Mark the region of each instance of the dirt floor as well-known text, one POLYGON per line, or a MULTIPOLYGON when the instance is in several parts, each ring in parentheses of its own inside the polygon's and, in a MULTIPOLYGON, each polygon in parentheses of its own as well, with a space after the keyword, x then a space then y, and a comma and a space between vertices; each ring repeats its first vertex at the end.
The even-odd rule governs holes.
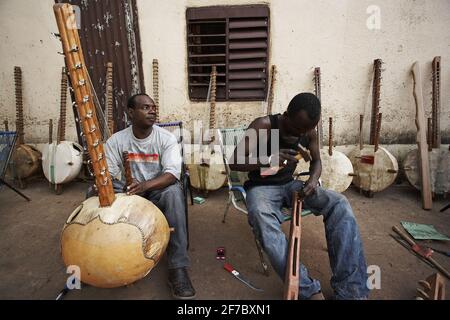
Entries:
MULTIPOLYGON (((65 186, 63 194, 58 196, 50 191, 47 182, 41 180, 32 183, 23 191, 33 199, 29 203, 4 186, 0 192, 0 299, 53 299, 64 286, 67 276, 60 254, 59 243, 60 232, 65 220, 71 212, 83 199, 88 183, 78 182, 65 186)), ((271 268, 269 277, 262 274, 256 247, 245 216, 232 209, 225 224, 221 222, 227 194, 223 189, 210 194, 205 203, 189 207, 191 275, 199 299, 278 299, 282 297, 283 283, 271 268), (254 284, 265 291, 259 292, 250 289, 227 273, 216 258, 216 248, 220 246, 225 246, 227 260, 254 284)), ((440 214, 439 210, 450 200, 438 200, 434 202, 434 208, 430 213, 421 209, 419 193, 407 185, 394 185, 370 200, 351 188, 345 193, 352 205, 358 221, 364 244, 368 265, 378 265, 381 271, 381 289, 372 290, 370 299, 413 299, 418 282, 436 271, 421 261, 390 237, 392 226, 404 221, 432 224, 442 233, 450 234, 450 209, 440 214)), ((167 263, 164 257, 147 277, 129 286, 115 289, 99 289, 82 284, 82 290, 72 290, 65 299, 172 299, 166 283, 167 273, 167 263)), ((331 275, 322 218, 310 216, 303 220, 302 249, 301 260, 308 268, 312 276, 320 280, 325 296, 332 297, 332 292, 329 281, 331 275)), ((450 259, 435 252, 435 258, 450 271, 450 259)), ((433 246, 450 251, 450 243, 434 241, 433 246)), ((447 300, 450 295, 447 289, 447 300)))

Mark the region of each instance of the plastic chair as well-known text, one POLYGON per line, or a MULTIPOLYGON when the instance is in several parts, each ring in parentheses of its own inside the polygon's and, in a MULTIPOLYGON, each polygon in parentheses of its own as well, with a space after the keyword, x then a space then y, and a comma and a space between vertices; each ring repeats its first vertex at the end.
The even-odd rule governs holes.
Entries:
POLYGON ((185 214, 186 222, 187 236, 188 248, 189 246, 189 239, 188 216, 188 191, 189 193, 192 206, 194 204, 193 199, 192 190, 191 190, 189 173, 185 164, 184 157, 184 151, 183 128, 183 124, 182 120, 177 122, 173 122, 161 123, 156 124, 156 125, 169 131, 174 134, 180 147, 182 162, 180 181, 182 185, 184 195, 185 203, 185 214))
MULTIPOLYGON (((245 179, 242 173, 233 171, 230 169, 228 160, 232 155, 236 147, 245 134, 246 128, 244 127, 239 127, 237 128, 228 128, 218 129, 218 135, 228 182, 228 199, 222 221, 224 224, 231 204, 232 206, 242 213, 248 215, 246 204, 246 193, 242 183, 245 179), (238 204, 242 202, 242 206, 238 204)), ((268 275, 268 266, 264 257, 262 247, 256 236, 254 237, 264 274, 268 275)), ((289 208, 283 208, 284 218, 284 222, 291 220, 291 213, 289 208)), ((310 210, 302 210, 302 217, 306 216, 312 213, 310 210)), ((302 173, 299 175, 307 175, 310 173, 302 173)))
POLYGON ((31 201, 31 199, 15 188, 11 185, 6 182, 4 178, 5 178, 6 173, 17 140, 17 132, 11 131, 0 131, 0 186, 5 185, 9 188, 17 193, 28 201, 31 201))

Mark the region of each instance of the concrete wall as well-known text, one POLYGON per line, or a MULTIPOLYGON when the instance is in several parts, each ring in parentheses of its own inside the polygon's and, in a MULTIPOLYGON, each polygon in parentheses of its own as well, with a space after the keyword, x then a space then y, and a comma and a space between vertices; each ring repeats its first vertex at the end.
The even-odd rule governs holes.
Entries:
MULTIPOLYGON (((2 131, 4 119, 8 120, 10 129, 15 129, 15 111, 14 66, 22 67, 24 116, 25 126, 25 142, 30 143, 48 142, 48 127, 49 119, 53 118, 54 128, 54 135, 56 139, 56 122, 59 117, 60 99, 60 89, 61 69, 64 64, 63 57, 56 53, 62 50, 60 41, 50 33, 58 31, 52 8, 54 0, 1 0, 0 5, 0 54, 1 58, 0 69, 0 118, 2 131)), ((70 97, 68 97, 68 105, 66 133, 66 139, 77 141, 75 124, 70 106, 70 97)))
MULTIPOLYGON (((153 58, 158 58, 160 67, 160 99, 162 120, 181 119, 185 121, 200 119, 207 121, 208 107, 206 103, 194 103, 189 101, 187 89, 187 67, 185 11, 187 7, 263 3, 270 5, 270 64, 277 65, 278 73, 275 91, 274 112, 283 111, 294 94, 303 91, 313 91, 313 68, 320 65, 322 73, 322 98, 324 109, 323 118, 334 117, 335 139, 337 144, 355 143, 359 125, 359 116, 365 109, 367 134, 370 114, 370 87, 373 59, 380 58, 385 61, 381 93, 381 110, 383 114, 382 141, 386 143, 414 143, 416 129, 414 124, 415 108, 412 92, 411 64, 416 60, 422 62, 425 107, 431 113, 431 61, 435 55, 442 55, 442 102, 441 125, 446 142, 450 139, 450 92, 449 88, 450 68, 450 0, 427 1, 423 0, 370 1, 362 0, 317 1, 297 0, 250 1, 242 0, 206 0, 202 1, 188 0, 165 1, 157 0, 138 0, 139 20, 147 92, 151 93, 152 84, 151 63, 153 58), (374 3, 380 8, 381 26, 380 30, 369 30, 366 23, 370 16, 366 11, 374 3)), ((262 115, 264 109, 260 102, 217 103, 218 126, 233 126, 247 124, 256 116, 262 115)))
MULTIPOLYGON (((431 61, 435 55, 442 55, 442 103, 441 124, 444 141, 450 141, 450 89, 450 38, 450 0, 426 0, 379 0, 375 3, 381 10, 381 29, 369 30, 365 24, 370 15, 365 11, 375 1, 357 0, 324 1, 290 0, 256 1, 240 0, 170 0, 137 0, 146 88, 151 94, 152 86, 152 59, 159 59, 161 117, 163 121, 182 119, 190 126, 193 120, 200 119, 207 121, 208 104, 189 102, 187 87, 187 67, 185 11, 187 7, 199 6, 264 3, 270 5, 270 64, 277 65, 278 73, 275 91, 274 111, 283 111, 293 95, 301 91, 313 91, 313 68, 320 65, 322 72, 322 96, 325 120, 332 115, 335 125, 335 144, 356 143, 360 112, 370 113, 370 85, 373 59, 380 58, 385 62, 381 94, 381 110, 383 114, 382 143, 413 143, 416 129, 414 123, 415 113, 410 69, 413 62, 418 59, 422 64, 425 106, 429 115, 431 108, 431 61)), ((2 58, 0 65, 0 120, 8 119, 12 129, 15 121, 13 67, 17 65, 22 66, 24 85, 25 140, 30 143, 46 142, 48 134, 48 118, 58 118, 60 70, 64 60, 56 52, 61 50, 59 41, 50 34, 57 31, 52 8, 53 0, 1 0, 0 5, 0 54, 2 58)), ((217 103, 218 126, 233 126, 247 124, 255 117, 263 114, 264 107, 261 102, 217 103)), ((67 139, 76 139, 73 117, 69 107, 67 139)))

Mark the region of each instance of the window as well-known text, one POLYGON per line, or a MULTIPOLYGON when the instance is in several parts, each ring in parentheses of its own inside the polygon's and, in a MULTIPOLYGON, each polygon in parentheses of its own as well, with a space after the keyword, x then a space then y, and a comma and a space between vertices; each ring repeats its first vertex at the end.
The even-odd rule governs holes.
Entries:
POLYGON ((262 5, 254 5, 252 6, 210 7, 196 8, 188 8, 186 13, 187 21, 187 38, 189 90, 190 99, 196 101, 206 101, 212 64, 217 66, 217 101, 265 100, 267 89, 268 61, 269 7, 262 5))

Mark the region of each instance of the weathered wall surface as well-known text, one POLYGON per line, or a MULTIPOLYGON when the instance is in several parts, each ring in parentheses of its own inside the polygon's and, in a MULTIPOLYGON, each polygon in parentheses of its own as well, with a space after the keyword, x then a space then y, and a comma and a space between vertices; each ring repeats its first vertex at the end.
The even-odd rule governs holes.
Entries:
MULTIPOLYGON (((208 107, 206 103, 194 103, 189 101, 187 89, 186 48, 186 32, 185 11, 187 7, 221 5, 265 3, 270 6, 271 33, 270 64, 276 64, 278 71, 275 93, 274 112, 283 111, 294 94, 303 91, 313 91, 313 68, 320 65, 322 73, 322 98, 324 109, 323 118, 333 117, 335 125, 335 140, 337 144, 355 143, 358 132, 359 116, 365 109, 367 134, 370 114, 370 87, 373 60, 380 57, 385 62, 381 90, 381 110, 383 114, 382 143, 414 143, 416 129, 414 123, 415 113, 410 68, 415 60, 421 61, 425 103, 428 115, 431 111, 431 61, 435 55, 442 55, 442 102, 441 125, 446 142, 450 140, 450 90, 444 90, 450 86, 450 0, 427 1, 421 0, 375 1, 380 10, 381 24, 379 30, 369 30, 366 23, 372 14, 365 12, 374 1, 356 0, 338 1, 274 0, 270 1, 216 0, 195 1, 191 0, 164 1, 154 0, 138 0, 139 15, 146 87, 150 94, 152 86, 151 62, 154 57, 160 60, 160 99, 162 120, 180 119, 191 122, 198 119, 207 121, 208 107)), ((255 117, 263 114, 264 108, 260 102, 217 103, 218 126, 235 126, 249 123, 255 117)))
MULTIPOLYGON (((51 34, 53 32, 58 33, 52 7, 55 2, 51 0, 2 0, 0 4, 0 54, 1 58, 0 69, 0 103, 1 125, 3 131, 3 120, 8 119, 10 129, 15 129, 15 112, 14 65, 22 68, 25 133, 25 143, 32 143, 46 142, 48 138, 48 127, 49 119, 53 118, 54 128, 54 136, 56 140, 56 124, 59 117, 60 99, 60 89, 61 69, 64 64, 63 57, 56 52, 62 51, 60 41, 51 34)), ((66 139, 77 141, 75 125, 72 110, 70 106, 70 97, 68 96, 66 139)))
MULTIPOLYGON (((374 2, 364 0, 330 1, 283 0, 261 1, 235 0, 201 0, 137 0, 143 59, 143 66, 147 92, 152 93, 152 59, 159 59, 161 121, 181 119, 188 122, 189 128, 194 120, 208 120, 208 104, 189 102, 187 89, 185 9, 196 6, 266 3, 270 6, 270 64, 277 64, 278 72, 275 93, 274 111, 282 111, 296 92, 313 90, 313 68, 320 65, 322 72, 322 96, 325 120, 332 115, 335 125, 335 144, 356 143, 360 112, 370 113, 370 85, 373 59, 380 58, 385 62, 381 93, 381 111, 383 115, 382 143, 413 143, 415 134, 414 118, 415 114, 410 67, 415 60, 421 61, 425 104, 429 115, 431 108, 431 61, 436 54, 442 56, 442 102, 441 125, 444 141, 448 143, 450 136, 450 58, 450 0, 427 1, 423 0, 380 0, 375 3, 380 9, 381 25, 379 30, 368 30, 366 23, 371 14, 365 11, 374 2)), ((11 129, 15 127, 13 66, 22 66, 24 85, 25 140, 30 143, 46 142, 48 134, 48 118, 58 118, 60 70, 64 60, 56 52, 61 50, 59 41, 50 34, 57 31, 52 9, 53 0, 2 0, 0 4, 0 53, 2 58, 0 66, 0 120, 9 119, 11 129)), ((218 126, 235 126, 249 123, 255 117, 263 114, 264 107, 261 102, 217 103, 218 126)), ((77 139, 71 109, 68 109, 67 139, 77 139)))

